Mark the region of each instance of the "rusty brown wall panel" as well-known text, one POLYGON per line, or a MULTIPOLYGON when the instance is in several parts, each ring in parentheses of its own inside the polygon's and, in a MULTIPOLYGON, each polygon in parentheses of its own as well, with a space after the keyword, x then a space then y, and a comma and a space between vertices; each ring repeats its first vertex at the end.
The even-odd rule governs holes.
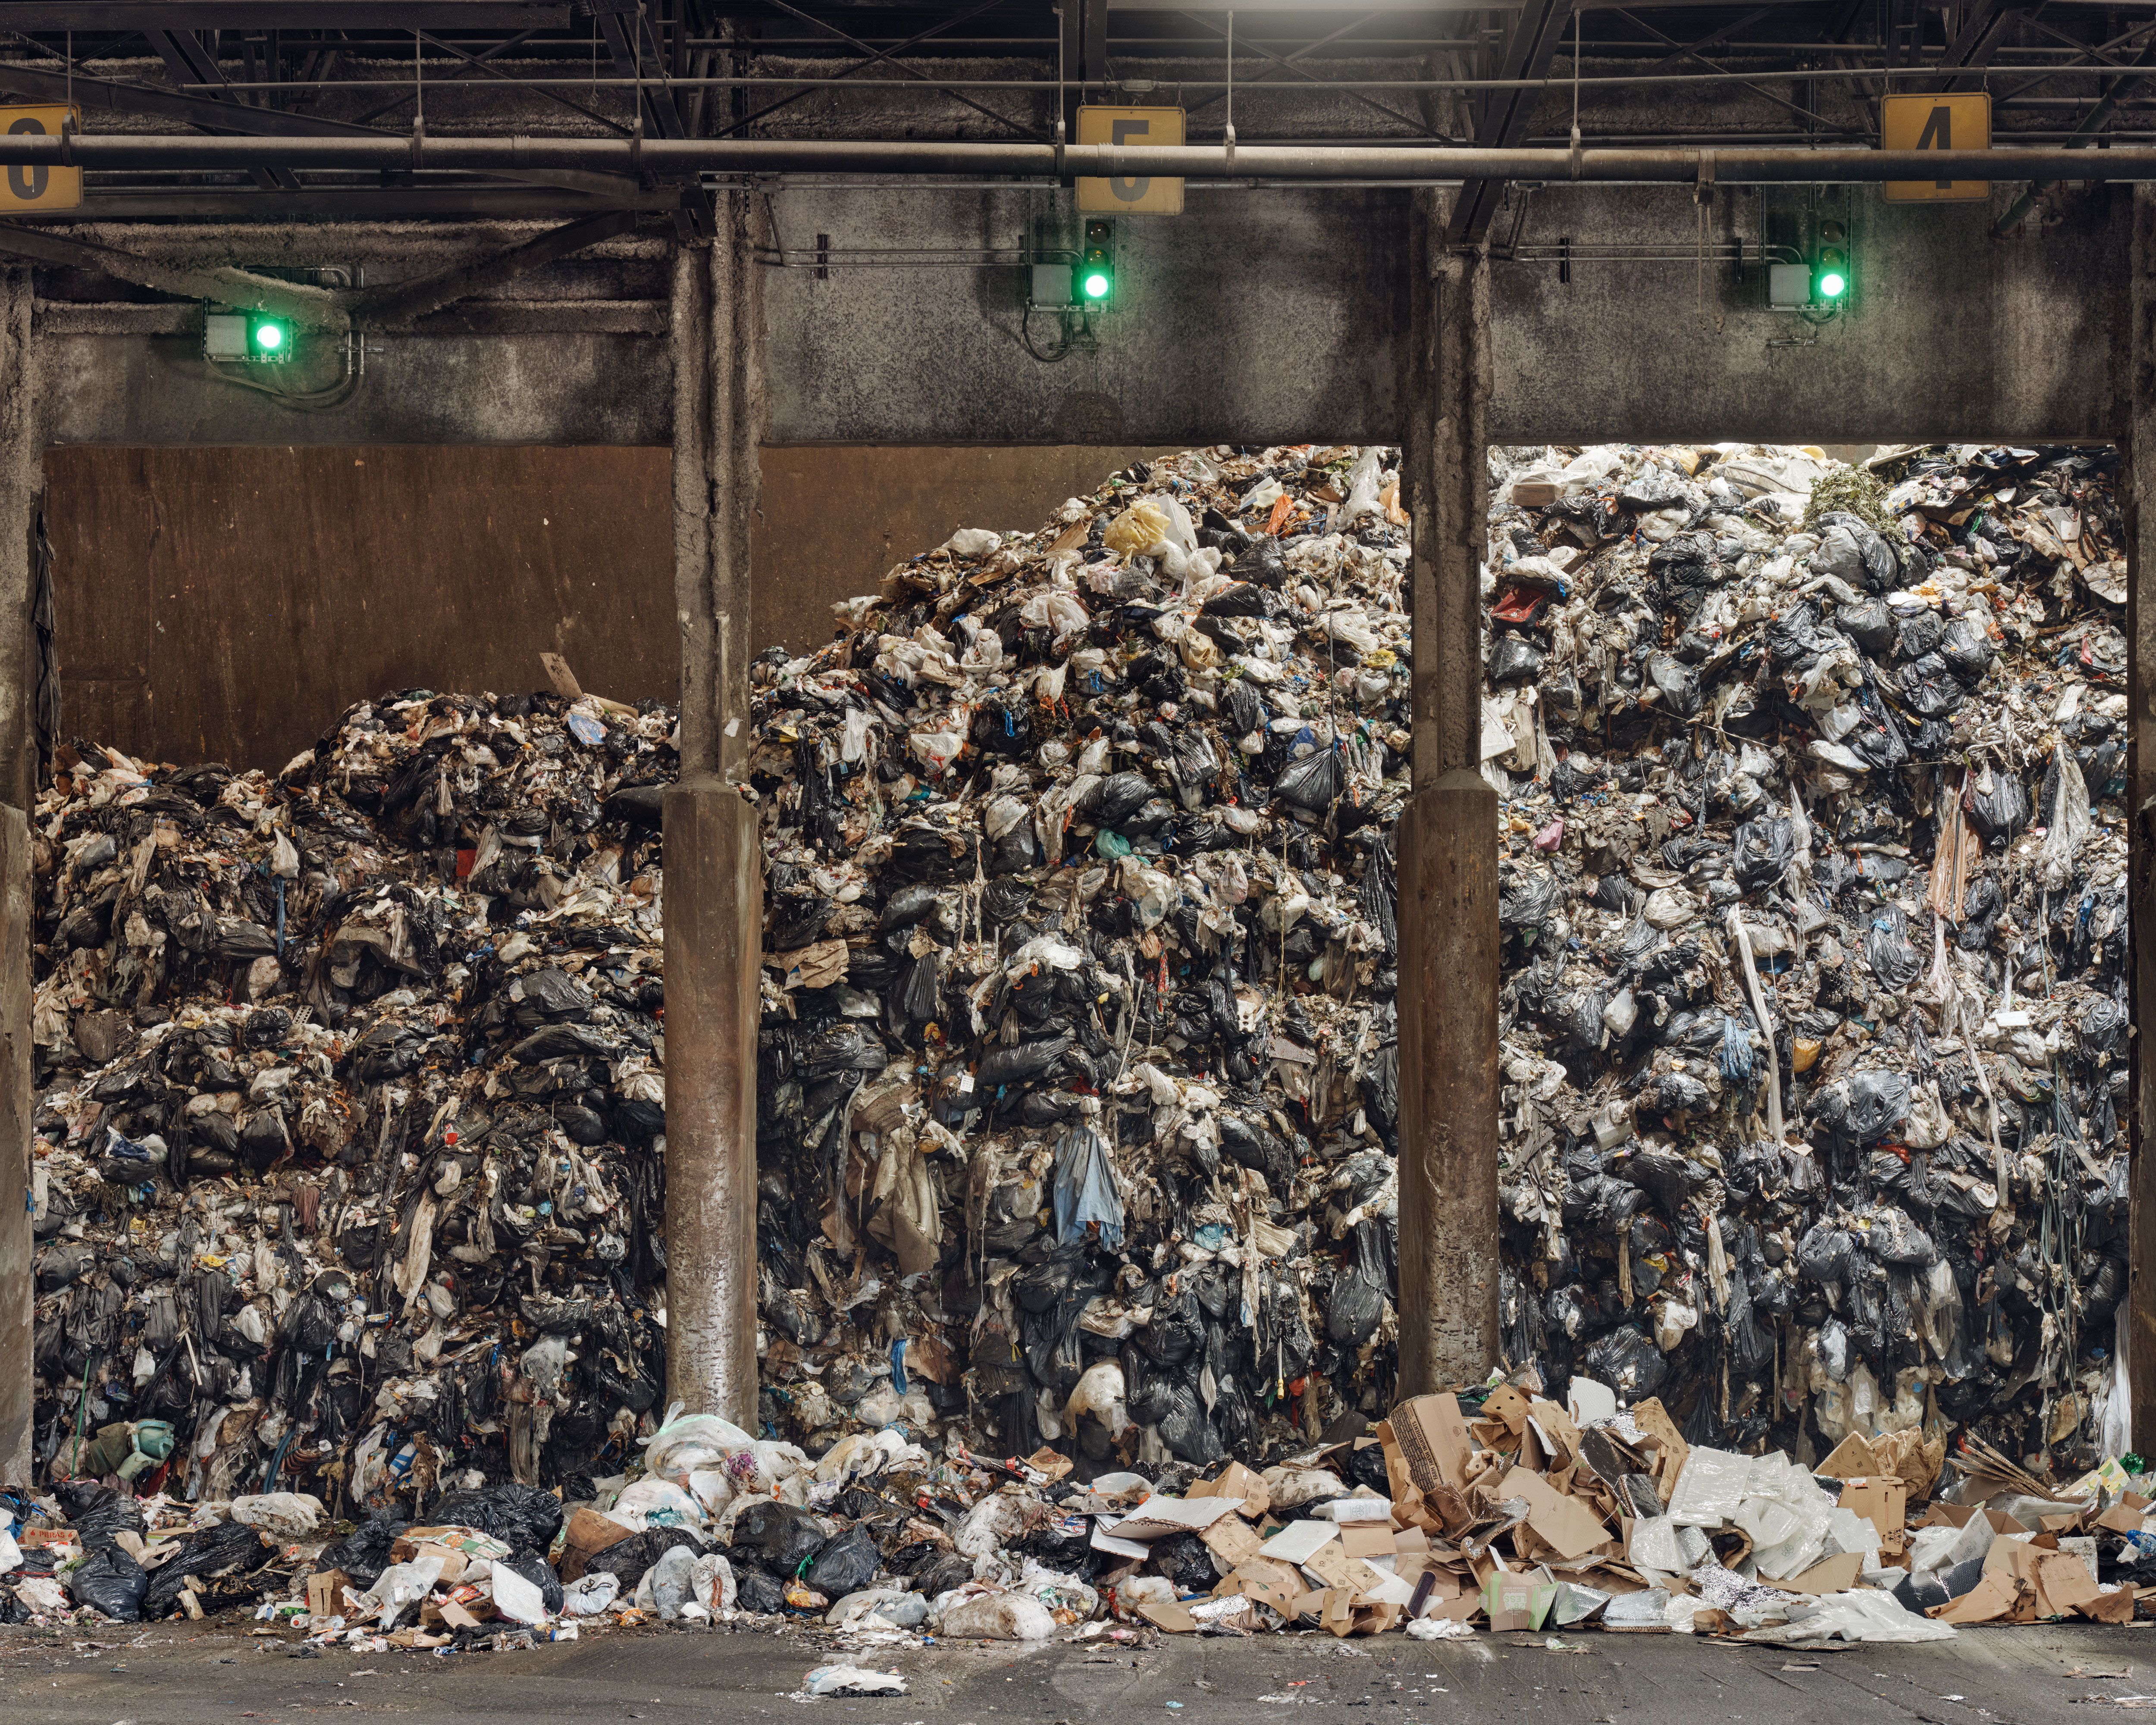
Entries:
POLYGON ((135 449, 74 445, 49 450, 46 467, 62 675, 63 730, 157 758, 275 767, 311 742, 347 703, 399 687, 522 690, 544 686, 538 652, 562 651, 588 688, 625 700, 674 693, 669 451, 655 448, 393 447, 135 449))
POLYGON ((752 548, 757 639, 803 651, 832 638, 831 603, 873 590, 893 564, 941 543, 963 526, 1005 531, 1037 528, 1066 498, 1090 491, 1111 473, 1149 451, 1110 446, 944 446, 767 445, 762 453, 762 508, 752 548))
MULTIPOLYGON (((126 448, 74 445, 48 452, 49 522, 55 548, 64 731, 157 759, 276 768, 310 744, 347 703, 398 687, 518 690, 542 686, 536 654, 562 650, 586 688, 618 698, 673 697, 679 685, 672 603, 670 452, 662 448, 452 446, 126 448)), ((762 454, 762 506, 752 539, 756 639, 802 649, 829 639, 831 603, 873 588, 889 567, 966 526, 1028 528, 1143 452, 1110 447, 820 447, 767 448, 762 454)))

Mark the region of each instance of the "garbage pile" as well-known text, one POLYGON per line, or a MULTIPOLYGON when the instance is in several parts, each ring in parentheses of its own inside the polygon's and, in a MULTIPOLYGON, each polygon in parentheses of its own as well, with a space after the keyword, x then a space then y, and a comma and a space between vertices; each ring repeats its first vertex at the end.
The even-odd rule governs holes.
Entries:
MULTIPOLYGON (((1209 1473, 1174 1464, 1157 1484, 1127 1471, 1076 1481, 1070 1459, 1046 1449, 1022 1462, 980 1461, 954 1444, 939 1461, 894 1430, 844 1439, 819 1461, 708 1415, 673 1417, 646 1440, 639 1478, 567 1513, 553 1493, 513 1484, 442 1498, 424 1525, 385 1513, 333 1539, 319 1500, 284 1492, 192 1507, 69 1480, 13 1533, 0 1512, 0 1617, 50 1620, 82 1611, 125 1622, 206 1615, 235 1597, 316 1647, 504 1650, 578 1636, 583 1622, 750 1625, 788 1616, 855 1652, 950 1639, 1019 1642, 1310 1630, 1343 1637, 1399 1630, 1422 1640, 1549 1627, 1703 1634, 1782 1644, 1947 1640, 1962 1625, 2081 1618, 2127 1624, 2156 1588, 2138 1580, 2156 1543, 2148 1498, 2117 1463, 2059 1493, 1979 1444, 1953 1488, 1912 1523, 1909 1503, 1930 1493, 1943 1447, 1912 1432, 1845 1440, 1815 1474, 1776 1450, 1752 1456, 1686 1443, 1658 1399, 1620 1411, 1608 1386, 1575 1378, 1565 1407, 1499 1378, 1473 1395, 1435 1394, 1402 1404, 1389 1420, 1258 1471, 1235 1461, 1209 1473)), ((903 1692, 903 1680, 846 1663, 811 1671, 808 1692, 903 1692)))
POLYGON ((1522 451, 1502 462, 1492 524, 1486 769, 1504 791, 1506 1352, 1677 1406, 1688 1436, 1743 1450, 1773 1442, 1807 1462, 1851 1434, 1973 1428, 2031 1471, 2071 1477, 2127 1446, 2112 1322, 2126 1285, 2128 964, 2124 809, 2124 543, 2110 450, 1979 449, 1889 451, 1855 470, 1799 450, 1522 451))
POLYGON ((349 1515, 502 1480, 558 1486, 618 1470, 662 1389, 662 1058, 658 797, 674 771, 671 711, 554 696, 472 698, 418 692, 354 707, 317 746, 275 775, 208 766, 155 773, 86 742, 64 748, 38 809, 33 1214, 38 1459, 53 1476, 116 1477, 193 1502, 305 1491, 349 1515))
MULTIPOLYGON (((1527 1478, 1585 1502, 1645 1592, 1706 1561, 1694 1540, 1631 1551, 1646 1502, 1477 1385, 1470 1458, 1441 1476, 1397 1476, 1377 1427, 1394 1399, 1398 1119, 1394 826, 1407 793, 1407 526, 1389 450, 1216 448, 1138 465, 1029 534, 965 530, 842 607, 829 645, 759 660, 744 790, 762 809, 767 867, 759 1063, 761 1396, 755 1435, 704 1429, 678 1466, 664 1438, 663 1039, 658 795, 675 769, 671 712, 578 696, 403 696, 359 706, 281 774, 152 769, 86 743, 64 750, 38 815, 37 1449, 49 1478, 122 1482, 199 1537, 249 1497, 310 1496, 345 1539, 264 1574, 299 1583, 316 1556, 361 1586, 315 1601, 354 1632, 383 1633, 386 1574, 435 1635, 437 1594, 481 1622, 482 1563, 555 1563, 624 1526, 618 1615, 660 1563, 702 1610, 819 1610, 861 1589, 803 1571, 835 1538, 875 1528, 871 1577, 953 1557, 927 1600, 983 1582, 1088 1622, 1108 1573, 1177 1539, 1195 1588, 1209 1523, 1152 1535, 1101 1521, 1266 1463, 1326 1477, 1266 1492, 1245 1523, 1358 1493, 1385 1497, 1389 1526, 1518 1571, 1548 1559, 1547 1531, 1496 1534, 1527 1478), (536 1491, 556 1512, 504 1530, 447 1507, 536 1491), (742 1515, 783 1556, 742 1560, 742 1515)), ((1483 770, 1501 793, 1505 1393, 1587 1384, 1580 1441, 1748 1460, 1711 1533, 1771 1546, 1822 1511, 1800 1484, 1825 1455, 1928 1492, 1950 1435, 2033 1502, 2126 1448, 2110 1325, 2126 1271, 2123 553, 2107 452, 1920 449, 1850 469, 1811 452, 1724 446, 1494 452, 1483 770)), ((2053 1517, 2138 1514, 2123 1474, 2053 1517)), ((1763 1572, 1726 1538, 1712 1567, 1753 1580, 1763 1572)))

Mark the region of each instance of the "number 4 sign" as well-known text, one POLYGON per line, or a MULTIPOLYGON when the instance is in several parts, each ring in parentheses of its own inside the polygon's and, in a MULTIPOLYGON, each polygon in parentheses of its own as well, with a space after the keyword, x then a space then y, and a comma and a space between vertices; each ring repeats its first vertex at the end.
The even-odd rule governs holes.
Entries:
MULTIPOLYGON (((1988 151, 1990 147, 1990 96, 1986 93, 1891 95, 1881 100, 1881 147, 1886 151, 1988 151)), ((1990 182, 1943 179, 1885 182, 1884 195, 1889 202, 1979 201, 1989 198, 1990 182)))

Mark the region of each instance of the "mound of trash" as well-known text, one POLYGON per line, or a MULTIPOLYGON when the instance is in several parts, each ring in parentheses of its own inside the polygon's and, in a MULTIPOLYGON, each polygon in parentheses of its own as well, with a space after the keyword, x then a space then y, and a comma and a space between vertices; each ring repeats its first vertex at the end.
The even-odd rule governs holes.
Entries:
MULTIPOLYGON (((759 1430, 660 1508, 664 1538, 734 1550, 716 1522, 743 1495, 873 1521, 850 1481, 912 1469, 953 1492, 914 1543, 977 1512, 983 1478, 1129 1504, 1235 1466, 1277 1468, 1383 1420, 1395 1400, 1397 1033, 1393 829, 1408 789, 1408 528, 1387 449, 1220 447, 1138 465, 1033 533, 963 531, 841 608, 830 644, 758 660, 745 793, 762 808, 767 864, 759 1071, 759 1430)), ((2107 451, 1915 449, 1851 469, 1804 450, 1693 446, 1493 452, 1483 771, 1501 792, 1505 1391, 1606 1385, 1619 1443, 1650 1403, 1677 1444, 1806 1468, 1854 1441, 1888 1446, 1921 1502, 1955 1432, 2042 1494, 2125 1447, 2111 1322, 2126 1276, 2123 541, 2107 451)), ((253 1496, 305 1495, 354 1527, 454 1527, 444 1498, 522 1489, 601 1515, 652 1484, 665 1386, 660 793, 676 769, 670 711, 578 698, 412 692, 361 705, 279 774, 148 767, 83 742, 62 751, 37 813, 37 1455, 49 1478, 119 1480, 197 1518, 253 1496)), ((1473 1543, 1515 1473, 1564 1473, 1546 1428, 1507 1473, 1461 1472, 1428 1536, 1473 1543)), ((1478 1454, 1522 1455, 1488 1424, 1485 1386, 1465 1386, 1478 1454)), ((1098 1580, 1090 1533, 1033 1555, 1098 1580)))

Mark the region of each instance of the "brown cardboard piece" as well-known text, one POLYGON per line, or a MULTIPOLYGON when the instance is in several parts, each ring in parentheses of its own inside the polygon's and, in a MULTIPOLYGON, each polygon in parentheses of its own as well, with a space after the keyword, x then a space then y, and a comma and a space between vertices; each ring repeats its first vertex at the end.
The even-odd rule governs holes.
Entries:
POLYGON ((1886 1472, 1872 1448, 1861 1434, 1852 1433, 1846 1436, 1814 1471, 1820 1476, 1845 1481, 1856 1477, 1868 1477, 1886 1472))
POLYGON ((1481 1409, 1482 1419, 1499 1419, 1512 1435, 1517 1437, 1524 1433, 1531 1404, 1528 1397, 1516 1387, 1507 1384, 1501 1384, 1491 1389, 1486 1397, 1481 1409))
POLYGON ((1270 1492, 1263 1476, 1240 1462, 1230 1462, 1215 1479, 1197 1482, 1189 1487, 1186 1495, 1192 1497, 1215 1496, 1240 1501, 1241 1514, 1255 1518, 1263 1516, 1270 1507, 1270 1492))
POLYGON ((560 1572, 564 1584, 580 1579, 590 1558, 622 1540, 634 1537, 636 1530, 588 1507, 578 1507, 571 1512, 566 1532, 566 1544, 560 1572))
POLYGON ((1856 1586, 1862 1573, 1863 1555, 1860 1553, 1845 1553, 1825 1559, 1793 1579, 1775 1581, 1772 1585, 1784 1591, 1814 1595, 1843 1592, 1856 1586))
POLYGON ((1582 1434, 1565 1409, 1548 1399, 1537 1398, 1530 1404, 1530 1418, 1532 1428, 1540 1434, 1547 1447, 1553 1446, 1553 1461, 1559 1466, 1569 1466, 1578 1458, 1582 1434))
POLYGON ((1689 1447, 1658 1398, 1650 1398, 1635 1404, 1630 1411, 1633 1420, 1657 1452, 1653 1470, 1657 1491, 1665 1504, 1671 1501, 1678 1478, 1689 1455, 1689 1447))
POLYGON ((1324 1582, 1328 1589, 1353 1593, 1364 1592, 1381 1584, 1382 1574, 1361 1559, 1350 1557, 1338 1543, 1329 1543, 1305 1560, 1301 1568, 1307 1574, 1324 1582))
POLYGON ((1233 1568, 1255 1557, 1264 1543, 1255 1528, 1240 1516, 1229 1516, 1215 1522, 1199 1537, 1215 1557, 1233 1568))
POLYGON ((1883 1543, 1900 1538, 1906 1528, 1907 1487, 1897 1476, 1853 1477, 1830 1475, 1845 1480, 1838 1506, 1852 1511, 1872 1522, 1883 1543))
POLYGON ((1351 1523, 1342 1526, 1338 1542, 1349 1557, 1367 1561, 1374 1558, 1390 1558, 1397 1554, 1392 1531, 1389 1523, 1351 1523))
POLYGON ((1517 1467, 1506 1476, 1495 1493, 1499 1500, 1524 1497, 1529 1504, 1527 1524, 1560 1558, 1576 1558, 1609 1541, 1612 1535, 1587 1504, 1557 1491, 1544 1477, 1517 1467))
POLYGON ((1267 1559, 1254 1558, 1239 1566, 1221 1584, 1225 1589, 1260 1601, 1286 1616, 1292 1617, 1296 1601, 1306 1589, 1293 1567, 1267 1559))
POLYGON ((1429 1495, 1444 1486, 1459 1489, 1466 1485, 1473 1446, 1456 1397, 1448 1392, 1414 1398, 1395 1407, 1389 1423, 1394 1444, 1406 1467, 1408 1482, 1429 1495))
POLYGON ((306 1578, 305 1594, 307 1609, 311 1619, 323 1619, 342 1615, 343 1589, 349 1584, 350 1577, 340 1568, 314 1572, 306 1578))
POLYGON ((1195 1633, 1198 1623, 1185 1606, 1174 1601, 1155 1604, 1139 1604, 1134 1609, 1153 1625, 1168 1633, 1195 1633))
POLYGON ((1974 1625, 2002 1620, 2014 1615, 2023 1587, 2010 1574, 1985 1574, 1969 1592, 1943 1606, 1932 1608, 1927 1614, 1939 1621, 1953 1625, 1974 1625))

